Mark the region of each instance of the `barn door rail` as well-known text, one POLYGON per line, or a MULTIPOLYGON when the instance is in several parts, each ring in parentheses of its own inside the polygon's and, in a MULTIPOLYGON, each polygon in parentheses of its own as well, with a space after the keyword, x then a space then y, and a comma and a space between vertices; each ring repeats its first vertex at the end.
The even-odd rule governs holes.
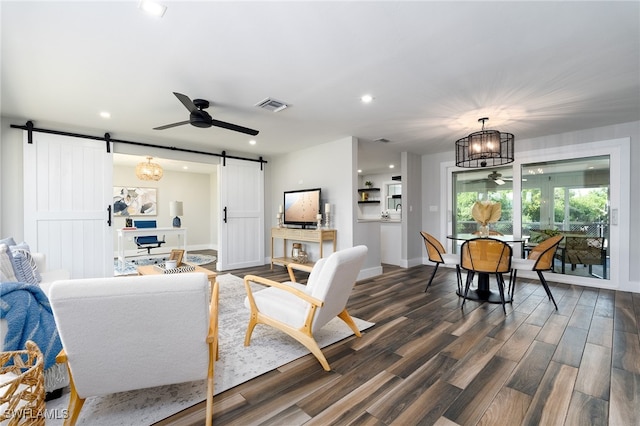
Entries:
POLYGON ((29 120, 25 125, 21 125, 11 124, 9 127, 28 131, 27 139, 29 144, 33 144, 33 132, 36 132, 67 136, 106 142, 106 146, 107 152, 110 152, 110 142, 162 149, 197 154, 227 158, 245 161, 256 162, 260 163, 261 167, 268 162, 261 157, 258 159, 230 155, 225 152, 217 153, 181 148, 172 146, 166 146, 149 143, 139 142, 112 138, 110 134, 106 132, 104 136, 96 136, 77 133, 40 128, 35 127, 33 121, 29 120))

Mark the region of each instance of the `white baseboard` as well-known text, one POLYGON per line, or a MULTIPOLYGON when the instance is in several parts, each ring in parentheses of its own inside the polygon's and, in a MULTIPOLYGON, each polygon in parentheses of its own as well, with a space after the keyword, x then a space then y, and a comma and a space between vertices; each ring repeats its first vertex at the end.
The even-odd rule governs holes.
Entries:
POLYGON ((380 275, 383 273, 383 269, 381 265, 379 266, 378 266, 361 270, 358 275, 357 280, 361 280, 375 277, 380 275))

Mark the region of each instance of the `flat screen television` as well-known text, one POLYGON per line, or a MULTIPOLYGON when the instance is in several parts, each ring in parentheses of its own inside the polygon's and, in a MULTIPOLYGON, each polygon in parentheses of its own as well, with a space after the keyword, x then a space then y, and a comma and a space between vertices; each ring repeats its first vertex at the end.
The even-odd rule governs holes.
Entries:
POLYGON ((313 189, 308 189, 288 191, 284 191, 284 216, 283 221, 285 225, 297 225, 303 228, 317 225, 316 215, 320 213, 321 199, 321 188, 315 188, 313 189))

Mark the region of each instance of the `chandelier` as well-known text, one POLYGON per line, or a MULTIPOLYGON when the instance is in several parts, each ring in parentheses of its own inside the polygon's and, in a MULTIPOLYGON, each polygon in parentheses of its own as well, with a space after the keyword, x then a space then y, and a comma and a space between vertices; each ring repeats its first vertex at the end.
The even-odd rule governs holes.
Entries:
POLYGON ((163 174, 163 169, 159 164, 150 162, 153 157, 147 156, 147 162, 143 162, 139 163, 136 167, 136 175, 139 179, 147 181, 151 180, 158 181, 162 178, 163 174))
POLYGON ((472 168, 497 166, 510 163, 514 161, 514 135, 510 133, 506 133, 495 130, 484 130, 484 123, 490 118, 481 118, 477 121, 482 122, 482 131, 475 132, 466 137, 456 141, 456 165, 460 167, 472 168))

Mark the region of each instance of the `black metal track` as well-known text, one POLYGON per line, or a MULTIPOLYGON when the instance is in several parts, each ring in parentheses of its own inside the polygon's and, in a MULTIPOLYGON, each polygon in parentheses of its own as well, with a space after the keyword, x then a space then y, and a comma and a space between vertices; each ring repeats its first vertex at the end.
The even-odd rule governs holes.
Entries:
POLYGON ((268 162, 261 157, 257 159, 229 155, 225 152, 219 153, 215 153, 188 149, 176 147, 170 147, 147 143, 137 142, 111 138, 110 134, 106 132, 104 136, 95 136, 62 131, 38 128, 34 127, 32 121, 28 121, 25 125, 19 125, 11 124, 9 127, 29 131, 28 139, 29 143, 32 143, 32 139, 31 132, 36 132, 75 137, 100 141, 106 141, 107 148, 107 152, 109 152, 109 142, 128 144, 132 145, 156 148, 184 152, 206 155, 220 157, 224 159, 227 158, 253 162, 257 162, 261 163, 261 167, 268 162))

